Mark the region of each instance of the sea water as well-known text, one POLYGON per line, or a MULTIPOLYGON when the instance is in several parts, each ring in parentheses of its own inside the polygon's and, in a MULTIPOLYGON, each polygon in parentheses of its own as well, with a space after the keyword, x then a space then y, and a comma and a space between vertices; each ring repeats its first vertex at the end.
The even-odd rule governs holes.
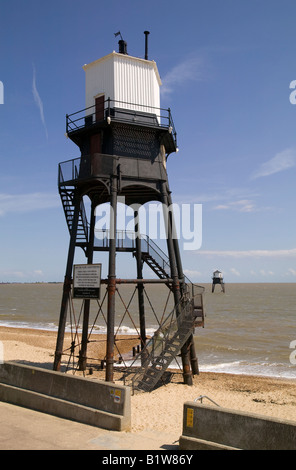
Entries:
MULTIPOLYGON (((205 284, 204 302, 206 315, 204 328, 196 328, 194 338, 200 371, 208 371, 230 373, 259 375, 288 378, 296 378, 296 366, 293 353, 296 347, 292 344, 296 339, 296 283, 237 284, 226 284, 225 294, 220 289, 220 285, 216 286, 215 292, 211 293, 211 285, 205 284)), ((0 284, 0 326, 53 330, 57 331, 58 327, 62 290, 62 283, 37 283, 35 284, 0 284)), ((116 298, 116 328, 119 334, 138 334, 139 322, 137 312, 137 293, 135 285, 119 286, 116 298)), ((145 299, 145 314, 147 334, 153 334, 163 316, 167 315, 173 307, 173 298, 169 296, 167 287, 162 285, 149 285, 146 290, 145 299)), ((103 286, 100 302, 92 302, 91 319, 94 323, 93 330, 95 334, 106 333, 106 318, 104 292, 107 286, 103 286), (102 301, 103 307, 99 306, 102 301)), ((76 324, 81 324, 81 313, 77 305, 75 315, 76 324)), ((67 329, 71 328, 68 321, 67 329)))

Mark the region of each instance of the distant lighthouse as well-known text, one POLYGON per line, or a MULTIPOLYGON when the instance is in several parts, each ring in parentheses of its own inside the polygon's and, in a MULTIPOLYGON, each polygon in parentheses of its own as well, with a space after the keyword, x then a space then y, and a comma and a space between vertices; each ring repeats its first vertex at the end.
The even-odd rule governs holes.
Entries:
POLYGON ((213 272, 212 283, 212 293, 214 292, 216 284, 220 284, 222 290, 224 294, 225 292, 225 286, 223 278, 223 275, 221 271, 217 270, 213 272))

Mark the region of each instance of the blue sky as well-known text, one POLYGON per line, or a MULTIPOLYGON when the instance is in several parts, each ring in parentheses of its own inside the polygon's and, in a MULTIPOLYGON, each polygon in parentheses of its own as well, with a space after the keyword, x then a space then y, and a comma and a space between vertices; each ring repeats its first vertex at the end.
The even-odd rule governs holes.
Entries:
MULTIPOLYGON (((290 102, 290 83, 296 79, 295 1, 226 0, 136 1, 53 0, 49 2, 33 0, 0 0, 0 79, 4 87, 4 103, 0 105, 0 215, 1 233, 0 256, 0 281, 61 281, 64 277, 69 238, 57 189, 57 163, 80 156, 77 147, 65 137, 65 114, 84 108, 84 65, 119 48, 114 33, 120 30, 128 45, 128 54, 139 57, 144 57, 144 30, 149 30, 149 58, 156 61, 162 79, 161 106, 171 108, 178 135, 179 152, 170 156, 167 165, 174 203, 202 204, 202 245, 199 250, 183 251, 184 270, 194 282, 210 282, 212 273, 216 269, 223 271, 226 282, 296 282, 295 182, 296 166, 296 105, 290 102)), ((129 264, 118 259, 119 276, 129 273, 129 264)), ((79 254, 76 262, 85 262, 79 254)))

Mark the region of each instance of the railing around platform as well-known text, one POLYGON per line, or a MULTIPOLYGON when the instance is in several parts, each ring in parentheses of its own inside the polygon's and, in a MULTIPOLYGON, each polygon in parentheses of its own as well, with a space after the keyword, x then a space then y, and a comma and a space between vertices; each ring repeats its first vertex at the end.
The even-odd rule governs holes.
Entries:
POLYGON ((112 119, 123 122, 145 125, 152 127, 161 127, 170 129, 174 137, 175 143, 177 135, 170 108, 158 108, 146 105, 119 101, 108 98, 104 102, 98 111, 97 104, 83 109, 68 115, 66 115, 66 130, 67 134, 77 131, 83 128, 90 127, 95 124, 105 120, 108 122, 112 119))

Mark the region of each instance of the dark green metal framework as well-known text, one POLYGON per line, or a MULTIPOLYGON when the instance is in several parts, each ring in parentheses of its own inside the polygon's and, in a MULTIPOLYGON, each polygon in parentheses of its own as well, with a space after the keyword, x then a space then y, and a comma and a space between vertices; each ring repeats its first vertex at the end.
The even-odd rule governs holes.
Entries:
MULTIPOLYGON (((180 305, 188 293, 179 250, 178 241, 173 235, 174 231, 173 213, 169 210, 166 222, 168 255, 162 254, 148 237, 141 237, 138 222, 138 213, 135 209, 135 238, 133 244, 119 246, 116 228, 116 211, 118 196, 125 196, 125 204, 137 207, 151 201, 160 201, 166 208, 171 208, 172 202, 166 168, 166 161, 169 154, 177 150, 176 134, 170 110, 151 109, 147 112, 132 111, 133 105, 126 103, 116 103, 107 98, 99 111, 95 106, 66 116, 66 127, 67 135, 80 149, 81 157, 59 164, 59 173, 58 186, 70 234, 69 250, 64 283, 54 364, 54 370, 60 370, 67 314, 67 303, 71 294, 72 275, 74 255, 76 247, 80 247, 84 250, 88 264, 92 264, 94 251, 106 250, 109 254, 108 276, 106 280, 108 301, 107 320, 106 381, 113 381, 114 353, 114 335, 115 295, 117 283, 125 281, 116 279, 116 251, 130 251, 135 254, 137 265, 137 279, 124 282, 134 282, 138 287, 141 345, 144 350, 146 343, 145 318, 142 266, 145 261, 157 275, 159 282, 165 282, 172 291, 177 315, 181 314, 180 305), (106 202, 110 203, 112 209, 110 219, 110 236, 107 243, 99 243, 94 239, 95 217, 95 207, 106 202), (88 223, 83 199, 87 195, 91 203, 90 223, 88 223)), ((180 343, 184 380, 186 384, 191 384, 196 356, 191 332, 186 338, 185 343, 180 343)), ((85 300, 84 307, 82 340, 79 355, 79 366, 81 370, 86 369, 90 300, 85 300)))

